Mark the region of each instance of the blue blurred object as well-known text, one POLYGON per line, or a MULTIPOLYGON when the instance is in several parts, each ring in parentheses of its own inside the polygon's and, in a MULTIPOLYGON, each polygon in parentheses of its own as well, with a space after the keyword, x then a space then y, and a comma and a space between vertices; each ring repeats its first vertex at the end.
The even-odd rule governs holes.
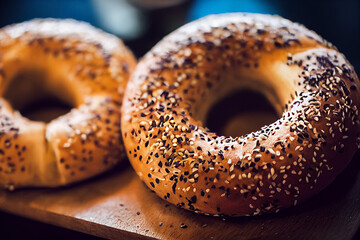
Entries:
POLYGON ((93 25, 97 25, 97 21, 94 17, 94 10, 91 4, 91 1, 77 0, 30 0, 17 0, 15 1, 1 1, 0 5, 2 10, 0 17, 0 22, 1 26, 8 25, 6 24, 20 22, 34 18, 43 18, 47 17, 60 18, 74 18, 80 20, 89 22, 93 24, 93 25))
POLYGON ((202 17, 211 14, 231 12, 241 12, 260 13, 277 14, 281 15, 282 9, 278 3, 280 2, 274 3, 273 1, 263 0, 220 0, 222 1, 214 0, 195 0, 189 13, 188 22, 202 17))
POLYGON ((144 27, 139 10, 137 9, 126 0, 87 0, 89 1, 81 0, 18 0, 14 1, 0 2, 1 8, 7 10, 0 14, 0 27, 12 23, 16 23, 35 18, 45 18, 49 17, 56 18, 73 18, 79 20, 88 22, 95 26, 122 37, 124 39, 130 39, 138 37, 141 34, 144 27))

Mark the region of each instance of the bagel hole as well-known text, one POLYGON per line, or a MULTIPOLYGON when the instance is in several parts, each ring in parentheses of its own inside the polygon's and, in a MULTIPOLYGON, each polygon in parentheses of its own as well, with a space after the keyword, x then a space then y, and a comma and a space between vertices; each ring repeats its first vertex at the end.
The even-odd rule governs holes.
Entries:
POLYGON ((64 101, 68 95, 63 86, 58 86, 58 88, 50 88, 48 79, 46 79, 46 73, 42 71, 32 70, 27 70, 19 73, 12 79, 6 89, 3 96, 11 105, 13 109, 19 111, 21 115, 31 120, 36 121, 49 122, 54 119, 69 112, 72 108, 72 99, 64 101), (58 97, 62 95, 65 97, 58 97), (56 94, 53 92, 56 91, 56 94))
POLYGON ((222 99, 213 105, 207 114, 206 123, 207 128, 219 135, 236 137, 238 136, 242 136, 249 133, 260 130, 262 126, 268 125, 276 121, 279 117, 276 111, 268 99, 262 94, 253 90, 244 89, 233 93, 222 99))

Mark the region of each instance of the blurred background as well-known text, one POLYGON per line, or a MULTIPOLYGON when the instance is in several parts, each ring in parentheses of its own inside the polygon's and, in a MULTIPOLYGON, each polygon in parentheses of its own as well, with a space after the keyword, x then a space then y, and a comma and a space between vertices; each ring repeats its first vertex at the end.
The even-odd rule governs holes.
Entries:
MULTIPOLYGON (((97 27, 121 37, 139 59, 157 42, 167 34, 186 23, 209 14, 229 12, 247 12, 277 14, 294 21, 298 22, 315 31, 329 41, 336 45, 345 55, 355 67, 356 71, 360 74, 360 0, 304 0, 300 1, 272 0, 30 0, 0 1, 0 27, 10 24, 20 22, 34 18, 52 17, 57 18, 72 18, 88 22, 97 27)), ((27 236, 36 239, 95 239, 97 238, 25 219, 5 213, 0 212, 0 231, 4 239, 21 239, 27 236)))
POLYGON ((275 0, 30 0, 13 0, 11 1, 1 1, 0 27, 10 24, 20 22, 34 18, 52 17, 57 18, 72 18, 88 22, 97 27, 121 37, 132 50, 137 57, 141 57, 157 42, 164 36, 185 23, 210 14, 229 12, 247 12, 277 14, 294 21, 299 22, 318 33, 326 39, 336 45, 346 56, 355 67, 358 73, 360 70, 360 0, 307 0, 297 1, 275 0))

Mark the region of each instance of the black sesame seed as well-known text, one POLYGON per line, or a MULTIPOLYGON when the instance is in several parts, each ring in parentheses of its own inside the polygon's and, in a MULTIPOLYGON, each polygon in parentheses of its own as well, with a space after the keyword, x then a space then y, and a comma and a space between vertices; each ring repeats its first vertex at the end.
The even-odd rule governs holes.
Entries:
POLYGON ((257 32, 259 35, 266 33, 267 31, 263 29, 258 29, 257 32))
POLYGON ((188 226, 182 223, 180 226, 181 228, 186 229, 188 226))

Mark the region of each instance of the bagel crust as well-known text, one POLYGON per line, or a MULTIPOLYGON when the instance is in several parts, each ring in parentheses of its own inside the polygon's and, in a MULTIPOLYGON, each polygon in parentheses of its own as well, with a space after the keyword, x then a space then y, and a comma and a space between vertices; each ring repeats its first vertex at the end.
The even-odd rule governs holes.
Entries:
MULTIPOLYGON (((0 93, 3 97, 9 85, 18 75, 36 73, 43 76, 42 85, 51 93, 74 107, 70 112, 48 123, 31 121, 21 116, 4 98, 0 98, 0 185, 10 189, 33 186, 44 186, 51 187, 69 184, 85 179, 100 173, 114 166, 121 158, 125 154, 120 131, 120 110, 124 90, 130 74, 135 67, 136 61, 132 54, 118 38, 95 28, 86 23, 68 19, 64 20, 48 19, 37 19, 9 26, 0 29, 0 93)), ((29 82, 25 82, 26 86, 33 89, 28 93, 30 98, 37 97, 38 93, 36 87, 29 82)), ((23 103, 25 95, 15 99, 19 103, 23 103)), ((15 91, 20 91, 20 85, 15 91)))
POLYGON ((180 207, 200 213, 212 215, 248 216, 276 212, 283 208, 295 205, 311 197, 332 182, 351 160, 360 143, 358 110, 359 102, 359 81, 352 67, 341 53, 315 33, 298 24, 277 16, 254 14, 231 13, 209 16, 185 25, 160 41, 138 64, 128 84, 122 109, 122 132, 128 156, 134 169, 147 186, 162 198, 180 207), (235 90, 245 88, 255 89, 265 95, 278 111, 280 116, 278 120, 256 132, 238 137, 219 136, 205 128, 203 123, 212 104, 235 90))

